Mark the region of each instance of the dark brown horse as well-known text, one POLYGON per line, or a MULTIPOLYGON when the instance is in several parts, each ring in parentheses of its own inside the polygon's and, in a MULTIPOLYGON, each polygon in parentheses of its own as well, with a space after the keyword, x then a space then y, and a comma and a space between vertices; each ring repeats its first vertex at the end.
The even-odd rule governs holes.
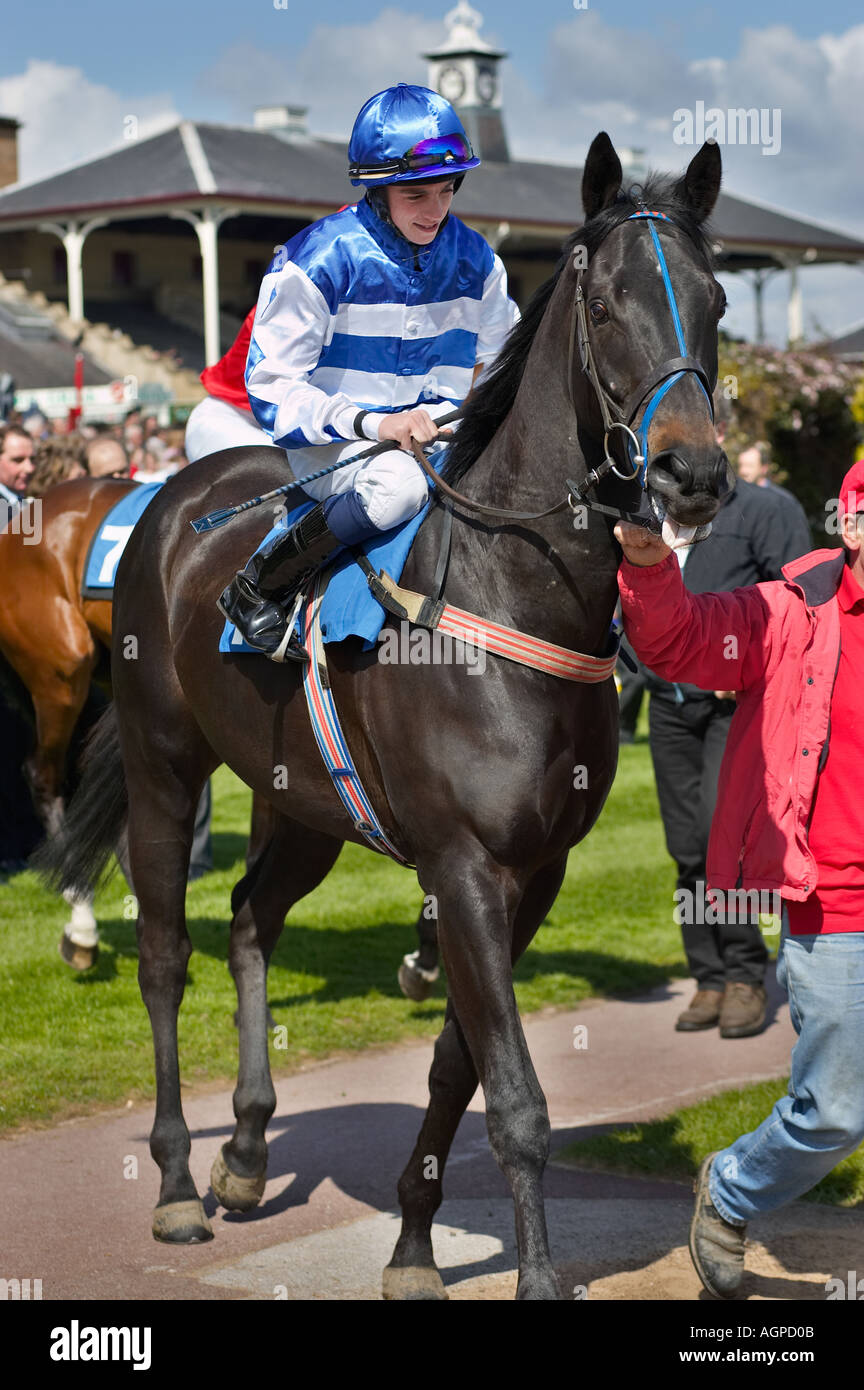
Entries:
MULTIPOLYGON (((138 485, 130 480, 81 478, 57 485, 30 504, 35 527, 13 527, 0 534, 0 656, 8 662, 32 702, 35 744, 23 767, 37 813, 49 835, 57 835, 62 824, 73 737, 86 706, 94 677, 107 689, 112 625, 112 603, 81 598, 82 577, 91 539, 110 507, 138 485)), ((78 970, 90 967, 97 956, 98 937, 90 893, 66 892, 73 912, 61 939, 61 955, 78 970)))
MULTIPOLYGON (((124 817, 139 907, 139 980, 153 1028, 158 1096, 150 1149, 163 1177, 152 1230, 158 1239, 191 1244, 213 1235, 189 1170, 190 1139, 181 1108, 177 1021, 191 948, 184 917, 185 876, 196 801, 206 776, 223 760, 275 809, 273 837, 233 892, 230 961, 238 992, 240 1047, 234 1133, 214 1162, 211 1187, 228 1209, 249 1210, 262 1198, 267 1166, 266 1126, 274 1108, 265 1013, 267 963, 289 908, 323 881, 346 839, 360 843, 317 753, 296 671, 255 656, 219 656, 217 597, 271 522, 249 511, 225 529, 196 538, 190 520, 284 481, 279 451, 253 448, 224 451, 189 468, 153 502, 133 535, 118 572, 115 630, 138 635, 138 660, 115 663, 115 704, 96 729, 79 794, 48 865, 64 885, 89 886, 105 863, 124 817)), ((439 942, 450 991, 445 1025, 434 1050, 428 1112, 398 1188, 404 1224, 384 1281, 387 1298, 445 1298, 430 1235, 452 1137, 478 1082, 483 1086, 491 1147, 514 1192, 522 1299, 560 1297, 549 1254, 541 1182, 550 1142, 548 1115, 515 1005, 511 972, 558 895, 570 849, 591 830, 611 786, 618 752, 614 682, 576 684, 489 656, 484 677, 469 679, 464 665, 383 664, 354 640, 329 647, 332 684, 344 731, 380 821, 437 904, 439 942)), ((649 382, 632 418, 637 427, 652 400, 646 491, 654 509, 689 527, 711 520, 728 485, 725 459, 715 440, 709 397, 692 366, 656 401, 657 370, 683 356, 653 238, 621 188, 621 165, 605 134, 592 144, 582 180, 586 221, 549 285, 536 296, 490 377, 473 395, 451 451, 449 477, 489 507, 538 512, 565 498, 568 478, 582 479, 605 458, 597 383, 619 405, 649 382), (571 352, 579 245, 588 257, 582 280, 594 360, 593 382, 571 352)), ((577 527, 566 509, 539 521, 483 520, 458 506, 446 596, 455 606, 585 653, 605 652, 617 591, 618 550, 608 518, 592 510, 577 527)), ((714 205, 720 182, 719 152, 703 146, 680 181, 652 180, 645 188, 646 205, 672 219, 656 223, 690 358, 700 361, 709 394, 717 378, 717 324, 723 301, 699 227, 714 205)), ((401 582, 428 593, 438 553, 442 511, 435 507, 419 531, 401 582)), ((639 485, 611 480, 599 488, 600 501, 633 510, 639 485)))

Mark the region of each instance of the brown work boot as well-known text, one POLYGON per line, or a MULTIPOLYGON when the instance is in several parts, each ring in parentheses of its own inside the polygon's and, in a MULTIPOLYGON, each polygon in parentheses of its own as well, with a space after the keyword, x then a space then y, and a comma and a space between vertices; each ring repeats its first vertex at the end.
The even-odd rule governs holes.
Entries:
POLYGON ((716 988, 698 989, 687 1009, 679 1015, 675 1025, 676 1031, 695 1031, 705 1029, 716 1025, 720 1017, 723 992, 716 988))
POLYGON ((696 1198, 690 1231, 689 1246, 693 1263, 706 1290, 716 1299, 733 1299, 737 1297, 743 1281, 746 1226, 733 1225, 724 1219, 711 1202, 709 1184, 711 1165, 717 1153, 711 1153, 702 1163, 694 1188, 696 1198))
POLYGON ((763 986, 753 986, 743 982, 727 982, 720 1012, 720 1036, 726 1038, 748 1037, 759 1033, 765 1028, 766 1010, 766 992, 763 986))

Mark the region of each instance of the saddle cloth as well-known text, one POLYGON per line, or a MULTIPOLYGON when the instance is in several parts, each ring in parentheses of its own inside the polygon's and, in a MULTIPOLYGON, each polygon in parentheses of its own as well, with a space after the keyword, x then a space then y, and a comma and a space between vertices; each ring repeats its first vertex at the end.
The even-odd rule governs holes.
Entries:
POLYGON ((163 485, 161 481, 141 485, 124 495, 107 513, 92 537, 83 573, 81 593, 84 598, 111 601, 117 566, 134 527, 153 498, 163 485))
MULTIPOLYGON (((365 650, 372 649, 389 614, 371 594, 365 576, 348 551, 340 551, 335 557, 332 574, 323 599, 320 615, 321 631, 325 644, 339 642, 351 636, 363 638, 365 650)), ((398 581, 416 535, 429 507, 428 503, 419 513, 398 527, 370 538, 361 548, 377 572, 384 568, 398 581)), ((232 623, 226 619, 220 638, 219 652, 231 654, 255 653, 232 623)), ((259 550, 272 535, 289 528, 316 504, 309 500, 295 509, 272 528, 259 545, 259 550)))

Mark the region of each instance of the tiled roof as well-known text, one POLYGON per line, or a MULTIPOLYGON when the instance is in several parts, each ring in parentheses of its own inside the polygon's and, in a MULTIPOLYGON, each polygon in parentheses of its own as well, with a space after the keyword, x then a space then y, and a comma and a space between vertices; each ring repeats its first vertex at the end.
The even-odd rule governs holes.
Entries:
MULTIPOLYGON (((343 142, 299 137, 284 138, 272 132, 215 124, 184 122, 174 128, 42 180, 0 192, 0 222, 34 222, 50 216, 64 216, 210 200, 240 204, 273 204, 274 209, 303 206, 336 208, 361 196, 347 179, 343 142)), ((514 160, 508 163, 486 162, 469 176, 459 194, 459 214, 471 218, 547 227, 551 237, 562 237, 581 222, 581 168, 514 160)), ((723 192, 712 219, 712 232, 727 247, 813 249, 819 259, 864 257, 864 244, 845 234, 723 192)))

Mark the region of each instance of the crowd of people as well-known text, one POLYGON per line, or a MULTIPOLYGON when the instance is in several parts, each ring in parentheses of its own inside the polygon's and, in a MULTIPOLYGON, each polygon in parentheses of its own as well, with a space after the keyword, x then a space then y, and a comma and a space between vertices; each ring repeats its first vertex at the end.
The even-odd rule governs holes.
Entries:
POLYGON ((120 422, 82 421, 73 430, 66 415, 49 420, 36 408, 23 413, 13 411, 0 426, 0 494, 10 503, 25 497, 40 497, 55 484, 82 476, 130 478, 142 482, 164 481, 185 466, 184 429, 160 425, 157 415, 144 413, 140 407, 132 407, 120 422))

